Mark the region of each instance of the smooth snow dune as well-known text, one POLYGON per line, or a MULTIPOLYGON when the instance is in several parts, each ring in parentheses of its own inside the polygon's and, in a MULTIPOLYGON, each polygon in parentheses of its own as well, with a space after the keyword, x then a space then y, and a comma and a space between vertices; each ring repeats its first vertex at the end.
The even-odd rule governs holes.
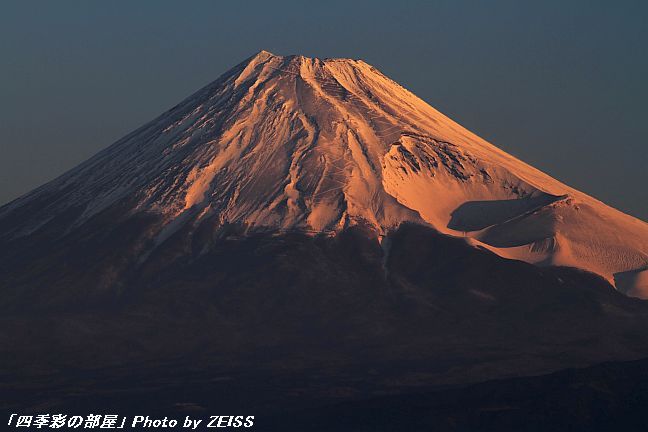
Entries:
POLYGON ((615 279, 616 285, 620 290, 630 296, 644 298, 648 298, 648 268, 645 269, 635 270, 625 272, 621 272, 614 275, 615 279))
POLYGON ((142 259, 174 233, 210 221, 216 224, 241 224, 249 230, 299 230, 311 233, 334 233, 359 223, 371 225, 379 235, 385 235, 407 221, 431 226, 443 233, 470 238, 474 245, 485 247, 505 257, 540 264, 568 265, 601 274, 631 296, 648 297, 643 273, 648 266, 648 225, 567 186, 488 143, 451 120, 362 60, 284 57, 261 51, 169 110, 69 172, 0 209, 0 239, 27 236, 52 227, 52 219, 57 221, 55 232, 62 236, 79 228, 107 209, 123 204, 123 217, 151 213, 161 217, 162 225, 148 233, 152 240, 142 249, 142 259), (619 277, 614 275, 642 273, 636 277, 619 277))

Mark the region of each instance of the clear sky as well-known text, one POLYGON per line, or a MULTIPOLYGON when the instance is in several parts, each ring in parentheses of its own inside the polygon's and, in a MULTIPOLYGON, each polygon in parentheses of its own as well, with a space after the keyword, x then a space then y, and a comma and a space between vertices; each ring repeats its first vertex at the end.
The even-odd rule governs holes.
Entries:
POLYGON ((648 4, 644 1, 382 1, 259 1, 231 2, 209 1, 3 1, 0 19, 0 205, 57 176, 165 110, 261 48, 280 55, 297 54, 321 57, 348 57, 364 59, 450 117, 505 150, 561 180, 637 217, 648 220, 648 4))

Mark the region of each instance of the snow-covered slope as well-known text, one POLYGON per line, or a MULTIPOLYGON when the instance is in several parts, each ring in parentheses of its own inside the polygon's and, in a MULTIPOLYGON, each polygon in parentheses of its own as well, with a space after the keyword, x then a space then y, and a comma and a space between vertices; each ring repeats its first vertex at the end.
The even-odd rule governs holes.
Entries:
POLYGON ((505 257, 536 263, 572 266, 598 273, 632 296, 648 297, 648 225, 567 186, 502 151, 458 125, 362 60, 316 59, 299 56, 282 57, 261 51, 156 119, 132 133, 69 172, 0 209, 0 240, 27 237, 56 222, 56 231, 62 237, 117 205, 123 215, 154 214, 162 220, 148 235, 151 241, 142 247, 142 259, 175 232, 212 220, 214 224, 240 224, 248 230, 295 230, 332 233, 358 223, 369 224, 382 236, 405 221, 429 225, 444 233, 464 237, 475 245, 485 247, 505 257))

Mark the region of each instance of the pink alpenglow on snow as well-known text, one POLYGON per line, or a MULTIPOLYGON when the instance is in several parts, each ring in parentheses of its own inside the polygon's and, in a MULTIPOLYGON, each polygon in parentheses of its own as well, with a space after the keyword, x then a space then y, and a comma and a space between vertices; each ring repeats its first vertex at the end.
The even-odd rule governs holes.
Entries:
POLYGON ((154 214, 162 217, 163 223, 149 234, 152 241, 140 251, 142 261, 158 245, 179 229, 190 229, 211 216, 219 224, 235 223, 245 226, 248 231, 289 230, 333 234, 358 223, 372 226, 378 235, 384 235, 404 222, 423 224, 505 257, 542 265, 570 266, 597 273, 628 295, 648 298, 648 225, 562 183, 506 153, 446 117, 419 98, 361 60, 308 58, 301 56, 277 56, 263 50, 174 107, 69 172, 0 209, 0 224, 14 213, 23 215, 9 235, 16 238, 36 231, 57 215, 74 214, 61 229, 63 233, 76 229, 109 208, 119 205, 129 214, 154 214), (44 207, 30 206, 31 202, 53 196, 44 207))

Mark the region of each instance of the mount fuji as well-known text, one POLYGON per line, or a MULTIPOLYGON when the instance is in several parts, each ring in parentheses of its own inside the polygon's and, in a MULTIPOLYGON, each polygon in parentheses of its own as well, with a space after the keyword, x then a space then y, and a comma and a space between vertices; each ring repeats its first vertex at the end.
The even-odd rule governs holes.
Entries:
POLYGON ((63 237, 119 206, 119 219, 147 216, 157 220, 135 246, 140 263, 173 233, 185 228, 191 236, 199 226, 240 225, 246 231, 296 231, 333 234, 358 223, 369 225, 381 239, 405 221, 428 226, 442 233, 466 238, 467 243, 490 250, 501 256, 542 265, 571 266, 599 274, 623 292, 638 297, 648 296, 648 225, 563 184, 475 136, 363 61, 340 59, 313 59, 300 56, 278 57, 263 50, 157 118, 64 175, 0 209, 3 241, 15 241, 57 226, 51 234, 63 237))
MULTIPOLYGON (((33 374, 112 367, 126 364, 184 370, 190 368, 282 374, 318 370, 336 388, 309 384, 321 399, 383 393, 424 383, 434 385, 460 384, 494 378, 535 374, 611 360, 627 360, 648 357, 648 294, 648 225, 554 179, 477 137, 362 60, 278 56, 262 50, 174 107, 56 179, 0 208, 0 349, 5 367, 26 368, 33 374)), ((57 397, 45 392, 39 403, 57 404, 57 397)), ((282 396, 303 394, 293 388, 282 396)))

